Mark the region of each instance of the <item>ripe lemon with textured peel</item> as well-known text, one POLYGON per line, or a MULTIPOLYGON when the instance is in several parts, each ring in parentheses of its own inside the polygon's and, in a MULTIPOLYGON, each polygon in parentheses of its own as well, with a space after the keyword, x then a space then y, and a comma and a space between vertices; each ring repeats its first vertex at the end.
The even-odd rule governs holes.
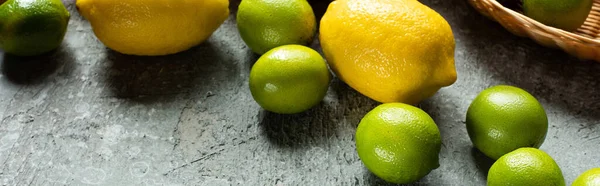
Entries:
POLYGON ((565 186, 565 182, 560 168, 554 160, 545 152, 535 148, 521 148, 504 155, 498 159, 491 167, 488 173, 487 182, 487 186, 565 186))
POLYGON ((229 0, 154 0, 150 1, 130 0, 77 0, 76 4, 80 12, 91 24, 96 35, 107 47, 124 54, 156 56, 177 53, 188 49, 206 40, 224 21, 229 16, 229 0))
POLYGON ((377 176, 388 182, 397 183, 409 183, 417 181, 439 166, 439 153, 441 149, 441 138, 439 130, 432 118, 426 113, 420 109, 410 105, 401 103, 386 103, 375 108, 366 114, 360 122, 356 132, 356 149, 361 160, 368 169, 377 176))
POLYGON ((503 155, 521 147, 533 147, 538 148, 544 142, 548 128, 548 120, 544 109, 537 99, 524 90, 513 86, 499 85, 484 90, 475 98, 467 110, 466 125, 468 134, 475 147, 492 159, 497 159, 503 155))
POLYGON ((596 168, 594 168, 589 170, 585 172, 579 176, 575 180, 572 184, 572 186, 600 186, 600 167, 596 168))
POLYGON ((338 77, 351 87, 366 96, 380 102, 401 102, 414 104, 433 95, 442 87, 452 85, 456 80, 457 76, 454 65, 454 58, 455 42, 451 28, 444 18, 435 11, 415 0, 336 0, 330 4, 321 21, 320 30, 320 40, 323 51, 328 62, 338 77))

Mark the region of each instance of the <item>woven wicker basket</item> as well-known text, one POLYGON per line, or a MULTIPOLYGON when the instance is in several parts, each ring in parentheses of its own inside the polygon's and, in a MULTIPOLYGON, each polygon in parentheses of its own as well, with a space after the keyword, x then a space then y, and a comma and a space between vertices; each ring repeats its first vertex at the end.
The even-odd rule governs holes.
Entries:
POLYGON ((600 0, 594 0, 592 11, 583 25, 574 32, 570 32, 544 25, 520 13, 505 7, 495 0, 469 0, 470 4, 482 14, 498 22, 509 31, 516 35, 524 37, 528 37, 545 46, 550 47, 557 47, 562 49, 568 53, 585 60, 594 60, 600 62, 600 0))

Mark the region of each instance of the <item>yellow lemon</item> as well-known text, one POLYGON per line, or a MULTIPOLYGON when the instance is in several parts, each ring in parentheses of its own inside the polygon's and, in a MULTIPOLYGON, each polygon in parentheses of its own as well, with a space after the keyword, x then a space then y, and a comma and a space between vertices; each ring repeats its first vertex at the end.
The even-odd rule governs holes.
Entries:
POLYGON ((124 54, 141 55, 147 55, 151 56, 172 54, 186 50, 206 40, 224 21, 229 15, 229 0, 154 0, 150 1, 128 0, 78 0, 76 4, 80 12, 91 24, 96 35, 107 47, 124 54))
POLYGON ((456 80, 457 76, 454 65, 454 57, 455 43, 451 28, 444 18, 436 12, 415 0, 336 0, 330 4, 321 21, 320 32, 320 39, 324 54, 331 67, 340 79, 359 92, 379 102, 401 102, 414 104, 433 95, 442 87, 452 85, 456 80))

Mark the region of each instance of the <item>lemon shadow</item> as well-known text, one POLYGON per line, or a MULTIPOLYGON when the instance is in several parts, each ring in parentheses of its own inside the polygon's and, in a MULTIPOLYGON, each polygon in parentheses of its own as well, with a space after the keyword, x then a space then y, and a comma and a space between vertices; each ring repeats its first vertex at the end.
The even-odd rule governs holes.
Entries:
POLYGON ((312 8, 315 15, 315 18, 317 22, 317 29, 319 24, 320 26, 320 21, 327 9, 329 4, 333 1, 330 0, 308 0, 308 1, 312 8))
POLYGON ((324 57, 319 38, 320 30, 320 26, 321 20, 325 13, 331 0, 308 0, 309 3, 313 9, 313 10, 317 24, 316 25, 316 32, 314 36, 313 40, 308 46, 312 48, 318 52, 324 57))
POLYGON ((344 119, 348 121, 348 127, 354 128, 358 127, 361 120, 367 113, 376 107, 383 104, 363 95, 357 91, 352 88, 344 82, 336 77, 335 76, 330 84, 328 97, 330 100, 334 100, 336 113, 334 119, 339 120, 344 119))
POLYGON ((207 91, 215 93, 220 90, 227 89, 226 85, 237 84, 236 80, 239 80, 239 67, 236 63, 234 58, 221 51, 217 51, 211 40, 209 40, 188 50, 175 54, 164 56, 135 56, 122 54, 111 50, 107 50, 107 55, 104 61, 108 67, 104 71, 104 84, 108 85, 103 96, 144 102, 151 101, 181 99, 189 99, 198 95, 205 95, 207 91))
POLYGON ((74 58, 68 53, 67 48, 62 45, 59 48, 41 55, 26 57, 10 55, 0 51, 0 61, 3 75, 5 76, 7 80, 15 84, 26 85, 31 85, 40 84, 48 81, 49 77, 58 73, 61 75, 67 76, 71 71, 68 69, 57 72, 58 69, 63 68, 71 68, 70 65, 74 64, 74 58))
POLYGON ((239 5, 241 2, 241 0, 229 0, 229 5, 230 15, 233 15, 233 19, 236 20, 236 17, 239 5))

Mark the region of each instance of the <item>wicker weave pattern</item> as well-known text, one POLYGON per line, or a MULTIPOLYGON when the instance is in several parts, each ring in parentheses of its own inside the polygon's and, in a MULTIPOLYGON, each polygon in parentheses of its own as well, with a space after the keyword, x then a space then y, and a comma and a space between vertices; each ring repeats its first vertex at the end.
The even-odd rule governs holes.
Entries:
POLYGON ((482 14, 498 22, 513 34, 524 37, 528 37, 545 46, 550 47, 558 47, 570 54, 585 60, 594 60, 600 62, 600 0, 594 0, 592 11, 583 25, 574 32, 570 32, 544 25, 522 14, 503 6, 495 0, 469 0, 470 4, 482 14))

